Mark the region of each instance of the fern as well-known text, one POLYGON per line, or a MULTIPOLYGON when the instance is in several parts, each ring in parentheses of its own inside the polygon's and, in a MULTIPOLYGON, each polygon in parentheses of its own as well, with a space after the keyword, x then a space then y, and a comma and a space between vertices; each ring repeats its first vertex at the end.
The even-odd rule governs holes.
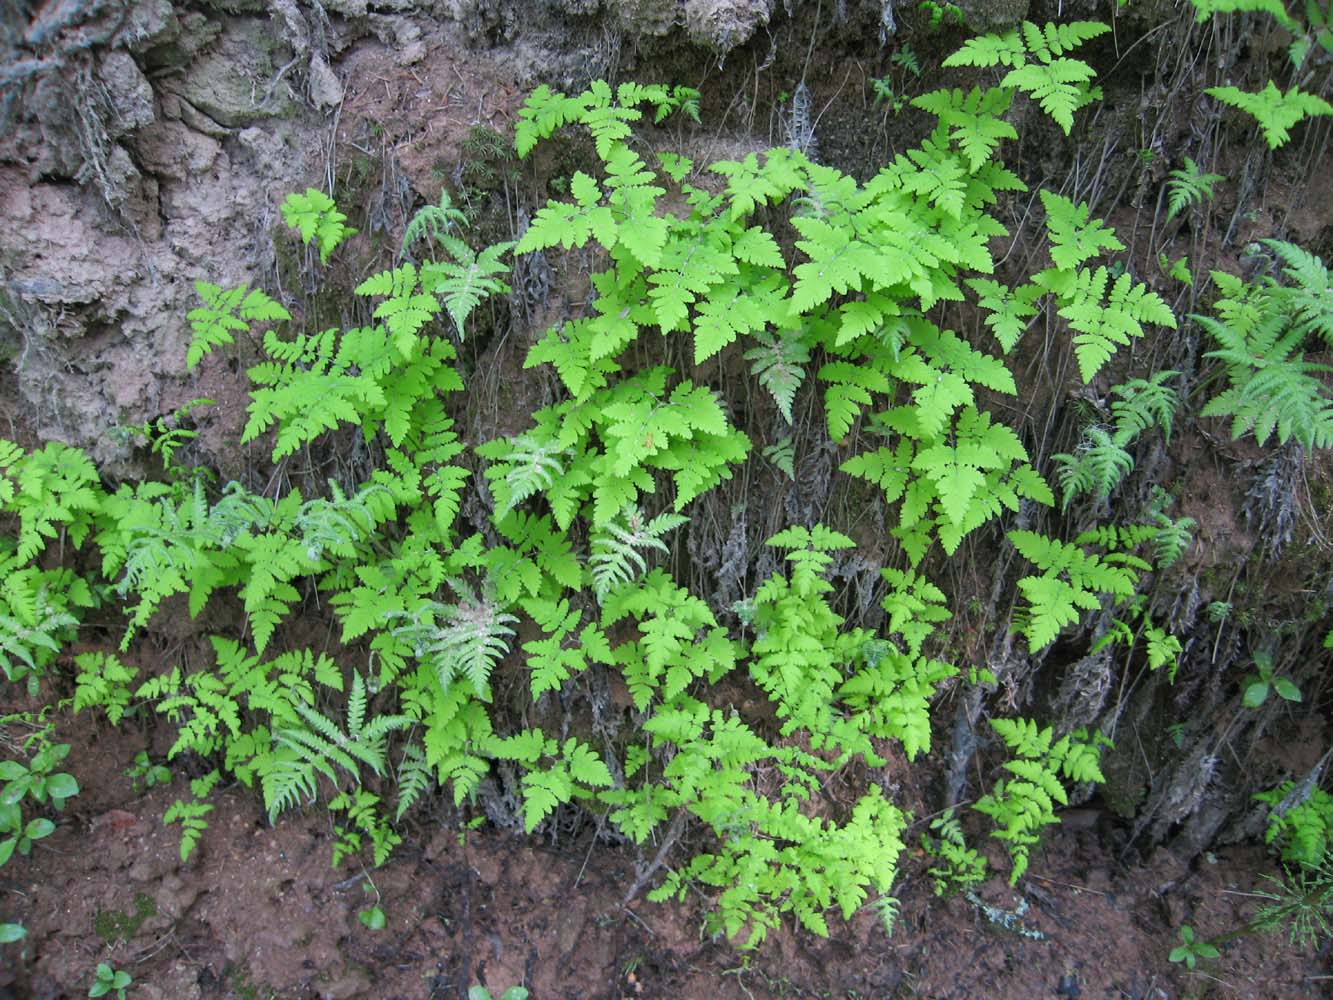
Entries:
POLYGON ((1153 373, 1148 379, 1135 378, 1112 387, 1111 394, 1120 397, 1111 403, 1111 410, 1115 423, 1114 440, 1123 447, 1154 426, 1160 426, 1169 444, 1172 424, 1179 400, 1177 391, 1164 383, 1180 375, 1179 371, 1163 370, 1153 373))
POLYGON ((594 592, 599 601, 603 601, 614 588, 631 580, 647 568, 647 563, 640 551, 647 548, 669 553, 667 545, 661 540, 661 536, 689 521, 686 517, 675 514, 662 514, 647 522, 636 509, 627 508, 618 519, 610 522, 593 536, 590 547, 589 565, 592 572, 594 592))
POLYGON ((251 392, 250 415, 241 436, 242 444, 253 440, 277 423, 278 429, 272 455, 276 462, 326 431, 335 429, 342 423, 361 423, 375 408, 385 406, 384 390, 371 373, 361 372, 351 358, 336 350, 336 330, 327 330, 315 335, 301 335, 292 343, 281 342, 269 332, 264 339, 265 349, 278 360, 253 366, 247 373, 259 388, 251 392))
POLYGON ((1272 789, 1256 794, 1254 799, 1271 807, 1264 839, 1267 844, 1277 846, 1283 860, 1311 868, 1318 867, 1326 859, 1333 836, 1333 795, 1307 783, 1288 781, 1272 789))
POLYGON ((0 668, 9 682, 24 680, 30 694, 35 695, 40 681, 66 644, 74 635, 80 621, 75 612, 94 605, 93 597, 86 582, 68 570, 40 571, 32 567, 16 570, 11 557, 0 563, 6 571, 0 586, 0 668))
POLYGON ((1054 454, 1051 459, 1060 466, 1059 477, 1063 491, 1062 508, 1067 509, 1073 498, 1082 493, 1092 494, 1098 503, 1104 503, 1133 466, 1133 458, 1112 435, 1102 428, 1094 426, 1086 429, 1076 454, 1054 454))
POLYGON ((1203 172, 1191 158, 1187 156, 1184 159, 1184 166, 1171 171, 1168 176, 1168 207, 1167 220, 1171 219, 1181 212, 1213 198, 1213 186, 1225 178, 1221 175, 1203 172))
POLYGON ((548 635, 544 638, 523 643, 523 651, 529 655, 526 664, 531 673, 530 686, 533 698, 539 698, 547 691, 558 691, 569 678, 584 671, 590 662, 609 664, 613 661, 611 651, 603 632, 594 624, 587 625, 580 631, 576 631, 584 618, 581 611, 571 611, 567 600, 552 601, 533 598, 523 602, 524 609, 548 635), (574 645, 567 644, 572 637, 578 639, 574 645))
POLYGON ((974 173, 992 160, 999 145, 1003 140, 1019 138, 1016 129, 1001 117, 1008 111, 1013 95, 1001 88, 990 88, 984 91, 975 87, 965 96, 960 89, 935 91, 912 100, 912 105, 936 115, 941 125, 949 129, 950 140, 957 143, 966 157, 969 170, 974 173))
POLYGON ((1096 95, 1088 85, 1096 73, 1082 60, 1064 58, 1065 54, 1083 43, 1110 30, 1109 26, 1098 22, 1075 22, 1059 25, 1047 23, 1043 29, 1025 20, 1019 28, 1002 35, 985 35, 971 39, 958 51, 943 61, 946 67, 1003 65, 1013 67, 1000 83, 1002 87, 1020 90, 1031 95, 1068 135, 1071 130, 1074 112, 1089 103, 1096 95))
POLYGON ((358 855, 364 842, 363 834, 369 838, 372 846, 372 863, 376 868, 386 862, 394 847, 401 843, 401 837, 393 831, 378 810, 379 797, 360 787, 351 792, 343 791, 329 800, 327 807, 330 813, 346 812, 349 825, 335 824, 331 864, 336 869, 346 857, 358 855))
POLYGON ((396 774, 398 790, 398 803, 394 817, 395 822, 400 822, 405 814, 430 790, 433 784, 431 771, 427 763, 422 749, 414 743, 404 745, 402 758, 396 774))
POLYGON ((1285 265, 1283 271, 1290 283, 1271 293, 1280 296, 1288 320, 1294 328, 1307 336, 1316 335, 1333 349, 1333 288, 1330 284, 1329 272, 1322 259, 1293 244, 1277 240, 1263 240, 1263 244, 1275 253, 1285 265))
POLYGON ((452 235, 455 227, 461 229, 467 227, 467 219, 463 212, 454 207, 447 188, 441 186, 438 205, 425 205, 415 213, 405 228, 399 256, 406 257, 415 243, 424 238, 432 243, 452 235))
POLYGON ((562 745, 556 740, 546 738, 540 729, 532 729, 507 740, 494 742, 492 750, 498 758, 518 761, 532 768, 522 777, 524 828, 529 834, 558 806, 572 800, 576 796, 587 797, 589 788, 610 787, 613 782, 606 764, 585 744, 574 738, 566 739, 562 745), (555 758, 551 765, 542 769, 531 767, 544 757, 555 758))
POLYGON ((97 471, 86 453, 57 441, 48 442, 38 451, 27 453, 11 442, 0 439, 0 508, 20 518, 16 555, 20 566, 30 563, 41 553, 48 539, 67 537, 77 548, 86 539, 102 506, 104 495, 97 471))
MULTIPOLYGON (((637 624, 638 637, 609 648, 609 659, 619 667, 636 708, 642 712, 655 700, 674 705, 696 680, 705 677, 714 682, 730 670, 736 661, 736 650, 706 604, 673 583, 663 570, 655 568, 633 586, 622 586, 610 595, 602 608, 601 628, 609 633, 626 618, 637 624)), ((589 646, 599 652, 600 641, 589 646)))
POLYGON ((362 675, 354 673, 348 701, 345 729, 305 703, 299 701, 292 704, 299 719, 273 730, 273 742, 281 749, 260 768, 265 803, 271 823, 283 811, 297 803, 301 795, 313 796, 317 772, 336 783, 335 764, 359 781, 360 767, 365 766, 377 775, 383 773, 386 761, 385 739, 388 734, 409 725, 411 720, 403 715, 379 714, 367 721, 367 693, 362 675))
MULTIPOLYGON (((1063 628, 1079 621, 1082 611, 1100 610, 1102 595, 1119 600, 1132 597, 1141 573, 1151 568, 1147 562, 1120 549, 1124 540, 1112 530, 1104 537, 1095 532, 1082 534, 1071 543, 1063 543, 1029 531, 1012 531, 1007 535, 1018 551, 1041 570, 1041 575, 1019 579, 1018 586, 1028 605, 1019 628, 1034 652, 1052 642, 1063 628), (1083 546, 1101 542, 1109 551, 1101 555, 1088 552, 1083 546)), ((1141 530, 1127 535, 1129 542, 1138 541, 1145 533, 1141 530)))
POLYGON ((204 776, 190 782, 193 801, 176 800, 163 815, 163 822, 168 825, 179 822, 183 826, 179 852, 182 863, 187 862, 209 822, 203 818, 215 808, 206 799, 221 778, 220 772, 215 769, 204 776))
POLYGON ((278 321, 289 321, 291 317, 287 310, 260 290, 251 290, 244 286, 224 290, 218 286, 202 281, 195 283, 195 289, 205 306, 190 311, 186 317, 191 326, 192 338, 187 351, 187 371, 195 368, 202 358, 218 346, 234 343, 234 333, 248 331, 254 323, 270 323, 278 321))
POLYGON ((1043 189, 1039 194, 1046 213, 1045 223, 1051 243, 1050 254, 1055 266, 1064 271, 1071 272, 1103 250, 1122 251, 1126 248, 1100 219, 1090 219, 1090 210, 1086 204, 1076 204, 1061 195, 1043 189))
POLYGON ((924 642, 935 632, 937 624, 949 620, 952 616, 947 607, 944 593, 933 584, 909 571, 886 568, 881 570, 881 576, 890 589, 880 604, 888 615, 887 633, 898 633, 903 639, 907 649, 913 656, 919 655, 924 642))
POLYGON ((422 291, 443 296, 445 309, 454 323, 461 340, 464 335, 464 325, 468 317, 485 298, 498 293, 509 293, 509 286, 496 276, 509 272, 509 267, 498 259, 513 247, 514 243, 500 243, 489 246, 478 253, 461 240, 450 237, 443 237, 441 243, 453 259, 436 261, 423 265, 421 275, 422 291))
POLYGON ((773 398, 784 418, 790 425, 793 421, 792 406, 797 392, 804 380, 806 372, 804 366, 810 359, 810 351, 797 334, 790 332, 775 334, 760 332, 753 337, 760 345, 746 352, 744 358, 752 363, 750 370, 773 398))
POLYGON ((1160 569, 1170 568, 1189 549, 1193 541, 1193 532, 1198 523, 1190 517, 1171 518, 1165 512, 1172 502, 1172 496, 1155 485, 1150 499, 1149 514, 1152 524, 1148 528, 1147 542, 1152 552, 1154 564, 1160 569))
POLYGON ((1288 14, 1281 0, 1190 0, 1195 8, 1196 21, 1202 23, 1215 13, 1246 12, 1265 12, 1271 15, 1285 27, 1291 28, 1295 27, 1295 23, 1288 14))
POLYGON ((428 601, 408 614, 396 614, 407 622, 394 628, 395 636, 410 644, 414 655, 434 672, 442 687, 448 687, 457 676, 466 679, 479 699, 488 700, 490 674, 496 662, 508 652, 507 638, 515 634, 509 625, 518 621, 514 616, 504 612, 460 582, 455 585, 464 598, 452 606, 428 601))
POLYGON ((1038 311, 1035 301, 1043 292, 1035 285, 1024 285, 1012 290, 990 279, 968 279, 967 284, 979 297, 978 304, 988 312, 985 322, 1006 354, 1011 352, 1038 311))
POLYGON ((289 193, 280 209, 287 226, 298 230, 303 241, 307 246, 313 241, 317 242, 321 263, 327 263, 328 255, 346 239, 358 231, 345 225, 346 215, 339 211, 331 197, 316 189, 310 188, 303 194, 289 193))
POLYGON ((1067 805, 1068 795, 1061 778, 1074 782, 1105 782, 1099 767, 1100 748, 1110 742, 1098 732, 1090 736, 1082 729, 1054 741, 1051 727, 1041 729, 1029 720, 993 719, 991 725, 1017 757, 1002 765, 1012 776, 998 781, 991 792, 979 799, 973 808, 993 818, 999 828, 992 834, 1006 844, 1013 862, 1009 883, 1014 886, 1027 869, 1031 848, 1040 843, 1040 832, 1044 827, 1060 822, 1054 811, 1056 804, 1067 805))
MULTIPOLYGON (((1178 323, 1168 305, 1142 283, 1136 284, 1128 273, 1122 274, 1110 284, 1110 273, 1106 267, 1100 266, 1093 270, 1047 270, 1036 276, 1034 282, 1057 295, 1059 314, 1076 333, 1073 339, 1081 379, 1089 383, 1120 347, 1145 334, 1144 325, 1148 323, 1175 329, 1178 323)), ((1079 260, 1092 249, 1082 245, 1077 251, 1070 250, 1067 261, 1079 260)), ((1052 256, 1060 251, 1053 246, 1052 256)))
POLYGON ((1279 443, 1294 439, 1308 449, 1333 446, 1333 402, 1319 377, 1330 368, 1304 360, 1301 350, 1312 323, 1325 332, 1326 317, 1310 308, 1311 292, 1304 284, 1286 288, 1270 278, 1261 285, 1248 285, 1232 275, 1214 271, 1213 278, 1222 295, 1213 306, 1218 316, 1192 316, 1222 347, 1205 355, 1223 361, 1230 386, 1203 407, 1203 416, 1231 416, 1233 439, 1251 430, 1261 445, 1276 433, 1279 443))
POLYGON ((1283 94, 1270 78, 1262 90, 1256 93, 1246 92, 1232 86, 1207 88, 1206 93, 1225 104, 1245 112, 1256 120, 1270 149, 1276 149, 1290 139, 1290 129, 1308 117, 1333 114, 1333 106, 1320 97, 1293 87, 1283 94))
POLYGON ((1161 426, 1169 439, 1171 424, 1178 399, 1176 391, 1162 383, 1180 373, 1167 370, 1154 373, 1149 379, 1137 379, 1112 387, 1111 394, 1120 398, 1112 402, 1111 409, 1115 424, 1113 432, 1097 426, 1086 428, 1075 454, 1053 454, 1052 459, 1059 467, 1059 476, 1063 491, 1062 505, 1066 510, 1074 497, 1083 493, 1092 494, 1098 503, 1104 503, 1133 467, 1133 459, 1126 448, 1149 427, 1161 426))
POLYGON ((75 681, 73 708, 77 711, 96 706, 104 708, 108 721, 116 726, 121 722, 129 706, 131 698, 130 685, 138 673, 138 667, 127 666, 113 655, 97 652, 78 654, 74 660, 78 671, 75 681))

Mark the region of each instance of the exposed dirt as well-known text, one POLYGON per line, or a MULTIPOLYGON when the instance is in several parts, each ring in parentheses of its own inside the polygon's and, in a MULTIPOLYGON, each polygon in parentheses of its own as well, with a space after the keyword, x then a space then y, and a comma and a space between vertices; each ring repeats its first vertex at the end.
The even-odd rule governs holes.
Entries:
POLYGON ((630 851, 593 843, 591 828, 573 839, 538 844, 485 826, 463 833, 453 813, 409 831, 405 844, 383 869, 330 868, 330 821, 315 809, 268 826, 255 796, 237 787, 219 794, 208 827, 188 864, 178 860, 179 829, 160 822, 165 808, 188 792, 184 776, 139 795, 122 774, 144 744, 144 733, 84 717, 60 728, 82 789, 55 834, 5 868, 0 918, 21 920, 29 931, 23 946, 6 948, 0 989, 43 1000, 84 995, 96 964, 104 960, 134 976, 133 996, 144 998, 462 998, 470 984, 529 986, 536 1000, 618 998, 978 998, 1014 1000, 1046 996, 1154 1000, 1168 997, 1289 998, 1326 996, 1333 956, 1302 954, 1274 935, 1238 939, 1192 973, 1166 961, 1178 926, 1187 922, 1203 937, 1229 932, 1252 915, 1266 862, 1257 848, 1237 848, 1188 865, 1164 851, 1127 871, 1116 858, 1126 833, 1100 808, 1074 810, 1050 837, 1015 891, 998 879, 981 888, 980 901, 1018 916, 1011 930, 996 924, 966 898, 934 899, 918 851, 907 858, 898 891, 902 909, 890 937, 874 914, 864 911, 825 940, 785 927, 751 955, 699 933, 703 903, 619 905, 636 874, 630 851), (388 918, 384 930, 368 931, 357 915, 377 902, 388 918))

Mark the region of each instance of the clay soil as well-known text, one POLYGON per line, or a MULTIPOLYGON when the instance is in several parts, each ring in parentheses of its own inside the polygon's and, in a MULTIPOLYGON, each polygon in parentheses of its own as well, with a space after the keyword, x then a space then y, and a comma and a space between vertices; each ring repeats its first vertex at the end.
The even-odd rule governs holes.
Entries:
POLYGON ((82 785, 52 836, 6 866, 0 885, 0 918, 21 920, 29 932, 23 944, 5 948, 0 997, 85 997, 98 961, 130 972, 137 1000, 213 998, 455 998, 479 982, 495 992, 524 983, 536 1000, 614 998, 989 998, 1079 997, 1148 1000, 1182 997, 1300 998, 1330 996, 1333 955, 1298 951, 1277 935, 1240 937, 1192 973, 1167 961, 1179 924, 1188 923, 1202 936, 1223 935, 1252 916, 1269 862, 1254 846, 1220 851, 1190 867, 1162 851, 1144 859, 1124 850, 1127 833, 1097 809, 1080 810, 1053 832, 1015 890, 997 878, 977 894, 981 902, 1012 915, 1007 929, 966 898, 935 899, 918 851, 904 856, 899 917, 890 937, 876 915, 864 910, 846 924, 834 919, 829 940, 786 927, 751 954, 700 933, 706 898, 679 904, 621 903, 636 874, 633 851, 596 841, 593 825, 562 838, 528 839, 484 826, 464 832, 442 803, 433 819, 407 831, 404 844, 385 867, 368 872, 353 863, 331 868, 332 827, 323 809, 287 815, 271 828, 255 795, 238 786, 218 794, 208 828, 188 864, 178 858, 179 830, 160 821, 169 804, 189 793, 182 767, 171 784, 138 792, 123 772, 152 739, 128 721, 117 729, 87 714, 61 724, 58 738, 73 745, 68 765, 82 785), (357 915, 377 902, 388 919, 381 931, 365 928, 357 915))

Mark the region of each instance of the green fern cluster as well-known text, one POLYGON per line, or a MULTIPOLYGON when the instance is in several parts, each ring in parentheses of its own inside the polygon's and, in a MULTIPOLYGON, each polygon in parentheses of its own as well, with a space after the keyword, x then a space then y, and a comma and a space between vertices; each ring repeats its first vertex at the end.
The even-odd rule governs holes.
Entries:
POLYGON ((1100 97, 1100 89, 1090 85, 1095 74, 1085 62, 1067 57, 1067 53, 1110 30, 1108 25, 1098 22, 1075 22, 1059 25, 1049 23, 1043 28, 1025 20, 1019 27, 1001 35, 985 35, 973 39, 944 61, 944 66, 1012 67, 1001 82, 1001 86, 1026 93, 1069 134, 1075 112, 1100 97))
MULTIPOLYGON (((1212 87, 1206 91, 1212 97, 1251 116, 1259 126, 1270 149, 1277 149, 1290 139, 1290 129, 1308 117, 1333 114, 1333 106, 1323 99, 1294 85, 1284 92, 1270 78, 1259 92, 1247 92, 1233 86, 1212 87)), ((1236 12, 1260 12, 1272 16, 1291 38, 1288 52, 1293 74, 1298 78, 1316 44, 1326 51, 1333 50, 1333 35, 1330 31, 1327 8, 1321 10, 1318 3, 1306 0, 1304 21, 1288 12, 1281 0, 1191 0, 1196 10, 1197 19, 1202 22, 1212 15, 1236 12)))
POLYGON ((1254 796, 1257 801, 1267 804, 1272 809, 1264 841, 1270 845, 1276 845, 1283 860, 1313 869, 1327 862, 1333 835, 1333 796, 1318 787, 1307 788, 1303 797, 1297 794, 1296 782, 1287 782, 1254 796))
MULTIPOLYGON (((975 294, 1004 353, 1048 306, 1071 331, 1081 377, 1088 382, 1149 324, 1176 325, 1163 300, 1097 259, 1124 247, 1088 206, 1042 191, 1051 265, 1014 288, 995 280, 996 201, 1024 186, 998 159, 1015 94, 1026 93, 1065 130, 1094 93, 1092 68, 1068 55, 1105 25, 1024 26, 969 43, 949 65, 1010 68, 1000 85, 938 90, 913 102, 939 120, 927 138, 863 183, 787 148, 702 167, 631 141, 646 117, 697 116, 699 94, 686 88, 596 84, 574 97, 539 87, 520 112, 515 145, 521 157, 565 128, 588 134, 596 158, 569 178, 567 199, 546 203, 517 243, 474 249, 446 195, 408 227, 401 263, 360 283, 364 326, 306 331, 261 291, 200 285, 189 364, 256 324, 265 324, 244 435, 280 463, 347 441, 372 465, 317 490, 257 494, 236 483, 212 491, 202 473, 105 490, 86 455, 56 444, 31 453, 0 443, 0 504, 16 535, 0 555, 0 667, 35 686, 97 600, 119 600, 128 620, 120 654, 82 653, 75 661, 75 706, 104 709, 112 723, 148 706, 174 728, 169 756, 198 755, 214 768, 168 810, 188 855, 206 828, 212 790, 228 775, 259 792, 271 819, 320 799, 335 817, 334 864, 365 853, 380 865, 399 842, 398 822, 440 788, 467 804, 498 761, 513 778, 527 831, 581 805, 638 846, 696 825, 703 849, 670 868, 653 897, 682 896, 697 884, 718 892, 709 929, 756 944, 786 915, 825 935, 828 910, 893 912, 892 888, 910 817, 875 785, 845 802, 827 793, 831 777, 930 752, 935 694, 959 672, 941 657, 948 601, 921 569, 935 545, 953 555, 971 533, 1028 503, 1055 504, 1020 435, 986 405, 1018 391, 1006 361, 941 323, 939 305, 975 294), (820 409, 829 437, 850 447, 840 469, 883 493, 903 559, 881 570, 883 628, 848 628, 833 577, 856 545, 823 524, 788 526, 767 540, 776 568, 738 606, 739 626, 678 581, 683 546, 672 542, 696 499, 746 469, 752 447, 724 381, 750 372, 777 427, 820 409), (475 446, 481 472, 461 518, 471 468, 447 407, 463 386, 454 347, 486 317, 482 304, 506 293, 507 256, 552 252, 577 248, 595 263, 588 306, 537 339, 525 363, 554 369, 558 394, 521 431, 475 446), (624 738, 517 727, 494 703, 497 690, 551 705, 594 672, 623 685, 636 727, 624 738), (213 657, 141 678, 132 643, 171 600, 197 615, 219 599, 243 610, 235 634, 211 636, 213 657), (343 645, 338 658, 287 644, 283 626, 313 606, 329 609, 343 645), (38 560, 62 543, 97 548, 101 585, 38 560), (760 708, 714 704, 724 678, 759 693, 760 708)), ((1020 627, 1034 650, 1108 601, 1143 627, 1151 659, 1167 656, 1171 642, 1133 602, 1151 550, 1165 564, 1188 545, 1188 526, 1154 507, 1151 526, 1097 529, 1066 543, 1021 530, 1008 536, 1038 571, 1018 583, 1028 605, 1020 627)), ((995 720, 1015 758, 981 807, 1014 853, 1015 879, 1070 782, 1098 781, 1098 738, 995 720)), ((1120 451, 1155 426, 1169 434, 1177 397, 1165 371, 1115 387, 1103 437, 1120 451)), ((326 259, 352 231, 331 199, 310 190, 287 201, 283 217, 326 259)), ((1100 440, 1068 463, 1065 500, 1083 488, 1108 496, 1125 460, 1092 458, 1100 440)), ((936 832, 941 863, 957 883, 979 878, 981 861, 953 826, 936 832)), ((1309 329, 1323 329, 1322 299, 1315 293, 1282 306, 1309 329)), ((793 479, 797 442, 787 433, 763 452, 793 479)))
POLYGON ((1333 347, 1333 292, 1323 260, 1292 244, 1267 239, 1263 243, 1279 258, 1286 281, 1268 276, 1253 284, 1225 272, 1212 272, 1220 295, 1213 305, 1214 316, 1192 316, 1221 346, 1206 355, 1222 361, 1228 387, 1204 406, 1203 416, 1230 416, 1233 439, 1251 431, 1261 445, 1275 435, 1280 444, 1292 439, 1307 449, 1333 447, 1333 399, 1322 379, 1330 367, 1305 360, 1304 350, 1316 338, 1333 347))
POLYGON ((1168 442, 1178 399, 1177 391, 1164 383, 1180 374, 1172 369, 1154 372, 1148 379, 1137 378, 1112 387, 1111 395, 1117 397, 1110 405, 1112 428, 1093 424, 1085 429, 1076 452, 1054 454, 1051 459, 1058 465, 1058 476, 1063 490, 1062 507, 1067 508, 1076 495, 1091 493, 1099 504, 1105 502, 1133 467, 1133 458, 1127 448, 1144 432, 1154 427, 1161 427, 1168 442))
POLYGON ((1055 740, 1051 727, 1041 728, 1031 721, 995 719, 990 724, 1015 756, 1002 766, 1011 776, 996 783, 993 790, 975 803, 976 810, 992 817, 998 828, 993 835, 1005 844, 1013 860, 1009 883, 1014 885, 1027 869, 1031 849, 1039 840, 1039 830, 1058 821, 1054 806, 1069 804, 1065 783, 1105 782, 1099 766, 1101 748, 1112 744, 1099 732, 1090 734, 1081 729, 1055 740))

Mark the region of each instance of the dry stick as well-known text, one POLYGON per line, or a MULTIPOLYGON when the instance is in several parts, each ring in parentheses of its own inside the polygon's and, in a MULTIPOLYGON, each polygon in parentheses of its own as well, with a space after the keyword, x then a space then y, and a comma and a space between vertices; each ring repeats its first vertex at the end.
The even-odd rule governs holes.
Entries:
POLYGON ((636 879, 622 900, 621 907, 626 908, 639 892, 650 880, 663 863, 668 852, 684 831, 687 811, 681 808, 675 815, 659 848, 648 867, 636 879))

